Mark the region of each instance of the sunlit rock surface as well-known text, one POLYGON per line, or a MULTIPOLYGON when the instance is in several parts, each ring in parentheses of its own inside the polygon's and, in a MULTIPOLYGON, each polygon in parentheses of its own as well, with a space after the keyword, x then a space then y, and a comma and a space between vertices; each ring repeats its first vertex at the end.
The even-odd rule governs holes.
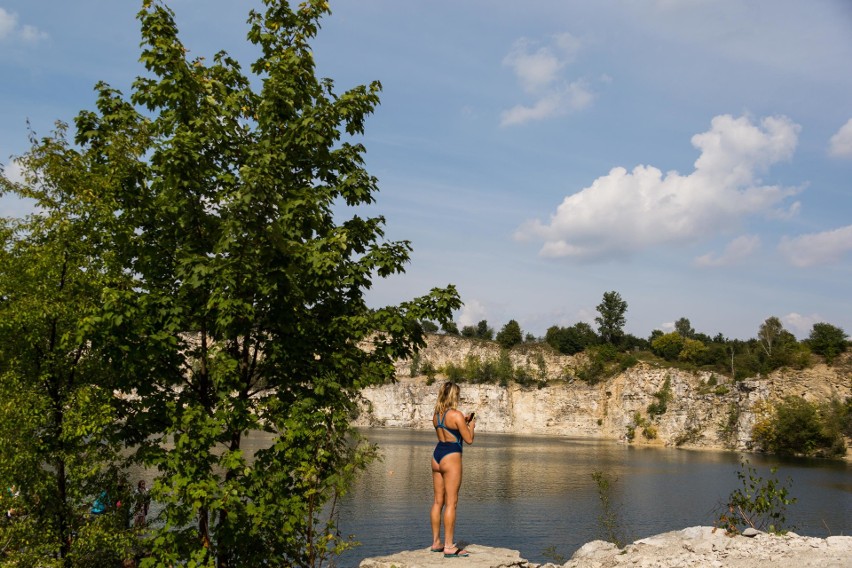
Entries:
POLYGON ((466 558, 444 558, 442 554, 433 553, 426 549, 404 552, 379 558, 367 558, 360 563, 361 568, 424 568, 457 566, 489 568, 508 567, 539 568, 603 568, 616 567, 665 568, 698 567, 769 568, 852 568, 852 536, 834 536, 823 539, 799 536, 792 533, 782 536, 760 533, 753 537, 737 536, 731 537, 710 527, 698 526, 641 539, 620 550, 609 542, 593 541, 583 546, 565 564, 530 564, 517 551, 478 545, 466 546, 471 555, 466 558))

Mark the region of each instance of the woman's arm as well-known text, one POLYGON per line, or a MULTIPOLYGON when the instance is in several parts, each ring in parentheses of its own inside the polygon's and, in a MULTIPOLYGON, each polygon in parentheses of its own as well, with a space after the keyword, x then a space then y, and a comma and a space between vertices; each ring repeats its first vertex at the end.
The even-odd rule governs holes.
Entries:
POLYGON ((461 411, 453 410, 451 417, 454 421, 453 428, 458 429, 463 440, 468 444, 472 444, 475 436, 475 426, 476 420, 475 418, 468 423, 465 416, 461 411))

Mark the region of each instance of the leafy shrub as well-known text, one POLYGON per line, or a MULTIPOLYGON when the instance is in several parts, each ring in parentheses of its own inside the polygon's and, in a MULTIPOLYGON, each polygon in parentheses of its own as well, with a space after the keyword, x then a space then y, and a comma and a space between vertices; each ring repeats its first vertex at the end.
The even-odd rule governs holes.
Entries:
POLYGON ((596 384, 601 381, 618 372, 620 367, 620 355, 617 349, 611 344, 597 345, 586 350, 587 361, 576 370, 577 377, 591 385, 596 384))
MULTIPOLYGON (((781 484, 775 476, 777 468, 770 468, 771 477, 764 480, 747 460, 742 460, 737 475, 743 487, 731 492, 716 521, 715 526, 724 528, 727 534, 738 534, 741 528, 749 527, 778 534, 785 532, 786 515, 786 506, 796 502, 796 498, 790 497, 787 485, 781 484)), ((791 483, 788 477, 787 484, 791 483)))
POLYGON ((675 361, 683 349, 684 343, 684 338, 678 332, 672 332, 657 337, 651 341, 651 346, 652 352, 656 355, 668 361, 675 361))
POLYGON ((844 352, 848 346, 846 340, 847 334, 841 328, 825 323, 815 323, 813 326, 807 341, 810 348, 814 353, 824 356, 829 365, 833 361, 836 356, 844 352))
POLYGON ((420 353, 415 353, 412 358, 409 369, 409 373, 411 378, 418 376, 420 373, 420 367, 421 357, 420 353))
POLYGON ((796 396, 788 396, 770 408, 765 417, 754 425, 751 438, 764 451, 786 455, 794 455, 836 457, 844 455, 846 450, 842 435, 843 416, 838 414, 841 404, 834 402, 819 406, 796 396))
POLYGON ((619 358, 619 370, 623 372, 630 368, 634 366, 639 362, 638 358, 634 355, 630 354, 622 354, 619 358))
POLYGON ((609 475, 601 471, 596 471, 591 474, 596 484, 599 498, 601 505, 601 513, 599 516, 600 525, 603 530, 606 539, 620 548, 624 548, 627 544, 627 540, 624 535, 624 524, 621 517, 620 508, 613 503, 612 494, 612 487, 619 478, 610 478, 609 475))
POLYGON ((667 411, 667 404, 672 400, 671 383, 670 376, 666 376, 665 380, 660 390, 652 395, 658 400, 655 402, 650 404, 647 408, 648 414, 652 417, 660 416, 667 411))
POLYGON ((676 356, 679 360, 695 364, 700 364, 707 358, 708 350, 704 343, 699 340, 687 338, 683 340, 683 346, 681 350, 676 356))
POLYGON ((437 370, 432 362, 427 360, 421 364, 421 373, 427 376, 427 384, 431 385, 435 382, 437 370))

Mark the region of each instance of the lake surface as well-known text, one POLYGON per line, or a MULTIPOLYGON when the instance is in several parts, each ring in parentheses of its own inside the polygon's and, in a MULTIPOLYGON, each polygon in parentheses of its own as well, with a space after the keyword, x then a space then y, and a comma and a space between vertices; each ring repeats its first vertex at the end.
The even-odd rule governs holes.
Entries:
MULTIPOLYGON (((635 447, 607 441, 478 432, 475 445, 465 447, 463 480, 456 523, 456 541, 519 550, 526 560, 542 563, 553 559, 546 556, 548 548, 567 558, 585 542, 605 537, 598 520, 601 510, 597 488, 591 474, 601 470, 616 480, 611 490, 612 503, 620 508, 621 525, 629 541, 659 533, 699 525, 711 525, 718 516, 718 505, 743 484, 737 479, 741 456, 731 452, 635 447)), ((344 568, 357 566, 363 558, 430 546, 429 510, 432 500, 430 459, 435 443, 435 432, 397 429, 367 429, 360 432, 379 447, 384 460, 372 464, 341 503, 340 529, 343 534, 352 534, 362 545, 344 554, 337 563, 344 568)), ((852 463, 831 461, 746 456, 764 479, 771 476, 769 467, 778 466, 776 477, 786 483, 797 502, 787 508, 787 524, 800 534, 821 537, 852 534, 852 463)))

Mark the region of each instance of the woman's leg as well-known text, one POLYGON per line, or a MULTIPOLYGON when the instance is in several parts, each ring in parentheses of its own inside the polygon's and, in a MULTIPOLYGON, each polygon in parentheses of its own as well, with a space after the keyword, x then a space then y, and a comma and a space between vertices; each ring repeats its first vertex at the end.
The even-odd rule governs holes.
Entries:
POLYGON ((441 515, 444 504, 444 497, 445 491, 443 477, 440 471, 439 466, 433 458, 432 463, 432 473, 434 494, 434 498, 430 515, 432 534, 433 538, 431 548, 435 550, 442 547, 440 537, 440 533, 441 515))
POLYGON ((459 490, 462 478, 462 453, 452 453, 443 458, 440 465, 440 471, 442 475, 445 492, 444 515, 444 540, 445 552, 454 550, 454 529, 459 490))

